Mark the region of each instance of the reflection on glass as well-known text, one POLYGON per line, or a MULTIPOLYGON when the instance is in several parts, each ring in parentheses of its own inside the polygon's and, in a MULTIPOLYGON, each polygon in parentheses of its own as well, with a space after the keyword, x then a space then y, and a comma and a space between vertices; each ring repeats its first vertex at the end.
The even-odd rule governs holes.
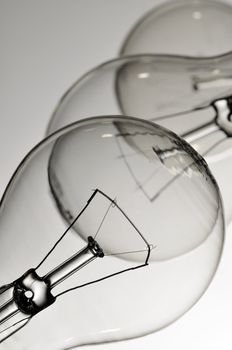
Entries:
POLYGON ((0 221, 0 286, 0 340, 7 338, 1 345, 3 349, 9 347, 20 349, 69 349, 75 346, 127 339, 144 335, 165 327, 182 315, 195 303, 207 288, 217 268, 223 246, 224 232, 222 207, 218 188, 204 160, 189 145, 174 134, 156 124, 132 118, 107 116, 80 121, 57 132, 37 146, 28 154, 15 173, 1 202, 0 221))
POLYGON ((125 40, 121 50, 121 55, 153 53, 158 54, 171 54, 192 56, 205 57, 213 56, 223 54, 232 50, 231 36, 232 32, 232 7, 227 3, 211 0, 172 0, 156 7, 138 21, 138 22, 131 30, 125 40))

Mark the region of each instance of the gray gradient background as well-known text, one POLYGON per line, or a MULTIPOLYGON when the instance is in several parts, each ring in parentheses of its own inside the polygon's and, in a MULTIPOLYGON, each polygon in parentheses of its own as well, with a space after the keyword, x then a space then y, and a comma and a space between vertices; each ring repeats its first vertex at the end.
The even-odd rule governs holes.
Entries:
MULTIPOLYGON (((0 0, 0 142, 0 193, 2 193, 11 175, 18 163, 29 149, 43 137, 48 120, 59 98, 68 87, 81 75, 87 70, 100 63, 117 55, 123 38, 136 19, 152 7, 163 1, 151 0, 0 0)), ((227 234, 226 246, 219 270, 210 288, 197 305, 181 319, 171 326, 150 336, 132 341, 95 347, 99 349, 122 349, 128 350, 147 349, 166 350, 170 349, 187 350, 199 349, 226 350, 231 349, 232 337, 231 327, 232 319, 232 226, 227 234)))

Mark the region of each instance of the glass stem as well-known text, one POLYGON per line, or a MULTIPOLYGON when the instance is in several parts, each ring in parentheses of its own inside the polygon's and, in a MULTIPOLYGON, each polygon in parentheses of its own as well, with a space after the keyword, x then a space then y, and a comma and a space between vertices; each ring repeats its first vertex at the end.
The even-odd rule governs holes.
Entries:
POLYGON ((97 257, 91 249, 87 246, 80 251, 78 252, 55 268, 50 272, 42 278, 49 282, 50 286, 51 289, 55 287, 60 283, 86 265, 92 261, 97 257))
POLYGON ((232 95, 228 97, 223 99, 219 99, 215 101, 214 100, 213 106, 216 113, 216 119, 215 121, 218 126, 228 137, 232 137, 232 121, 231 117, 232 109, 232 95))
POLYGON ((10 285, 5 288, 0 289, 0 343, 14 333, 24 326, 29 320, 30 316, 27 315, 19 310, 18 306, 13 298, 14 286, 10 285))
POLYGON ((51 271, 43 277, 40 277, 37 273, 35 269, 30 269, 21 277, 10 284, 0 288, 0 343, 25 325, 29 321, 31 317, 49 306, 55 302, 56 298, 51 292, 52 289, 67 278, 98 257, 103 257, 104 254, 101 248, 96 241, 92 237, 88 237, 88 244, 83 248, 51 271))
POLYGON ((193 87, 194 85, 194 90, 199 91, 213 89, 218 89, 227 87, 230 88, 232 87, 232 76, 230 75, 217 75, 219 76, 214 76, 207 78, 194 77, 194 82, 193 87))
MULTIPOLYGON (((231 116, 232 110, 232 99, 230 96, 225 98, 219 99, 214 101, 209 108, 212 108, 214 114, 212 120, 186 132, 181 134, 181 137, 185 139, 189 143, 193 143, 199 141, 199 140, 208 136, 220 130, 225 133, 228 137, 232 137, 232 120, 231 116)), ((198 113, 200 112, 195 112, 198 113)))
POLYGON ((180 137, 184 138, 187 142, 191 144, 219 130, 220 129, 218 125, 216 124, 214 120, 213 120, 189 131, 180 135, 182 136, 180 137))

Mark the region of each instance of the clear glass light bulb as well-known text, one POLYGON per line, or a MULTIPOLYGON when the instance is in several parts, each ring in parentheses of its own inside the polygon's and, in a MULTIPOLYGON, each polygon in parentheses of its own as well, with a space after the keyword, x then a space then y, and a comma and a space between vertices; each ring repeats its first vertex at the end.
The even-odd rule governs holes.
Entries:
POLYGON ((74 84, 62 98, 52 116, 47 130, 48 134, 76 120, 93 115, 112 114, 124 114, 154 121, 172 130, 187 140, 201 155, 205 157, 220 187, 224 203, 227 224, 232 219, 232 205, 231 201, 232 191, 231 183, 232 171, 232 136, 231 107, 232 81, 231 77, 232 71, 232 55, 228 54, 211 59, 201 59, 185 58, 176 56, 144 55, 132 56, 113 60, 101 65, 87 73, 74 84))
POLYGON ((83 345, 133 338, 153 332, 166 326, 184 314, 204 293, 215 273, 221 255, 224 239, 223 213, 218 187, 205 162, 189 145, 173 133, 155 124, 134 118, 109 116, 87 119, 70 125, 47 138, 31 151, 17 169, 8 186, 1 202, 0 213, 0 286, 0 336, 2 349, 69 349, 83 345))
POLYGON ((171 54, 206 57, 223 54, 232 50, 231 38, 232 30, 232 8, 230 4, 212 0, 172 0, 154 8, 147 14, 139 20, 137 24, 132 28, 125 40, 121 50, 121 55, 140 54, 140 53, 171 54))

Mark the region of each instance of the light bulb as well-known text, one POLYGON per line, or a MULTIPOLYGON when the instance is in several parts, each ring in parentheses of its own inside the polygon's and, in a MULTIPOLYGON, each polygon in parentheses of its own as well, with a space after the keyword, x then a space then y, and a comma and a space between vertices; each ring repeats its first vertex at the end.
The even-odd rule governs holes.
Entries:
POLYGON ((232 50, 231 38, 232 28, 232 8, 230 4, 212 0, 173 0, 156 7, 138 21, 136 25, 131 29, 129 34, 125 40, 121 50, 121 55, 153 53, 158 54, 170 54, 205 57, 223 54, 232 50))
POLYGON ((128 339, 151 333, 168 325, 185 313, 204 293, 215 273, 221 255, 224 239, 223 213, 218 187, 205 162, 189 145, 173 133, 153 123, 129 117, 106 116, 79 121, 51 135, 32 150, 17 169, 8 186, 1 202, 0 221, 0 282, 2 286, 0 294, 0 338, 5 340, 1 345, 3 349, 69 349, 83 345, 128 339))
POLYGON ((48 134, 63 126, 82 118, 93 115, 114 114, 124 114, 154 121, 172 130, 186 139, 201 154, 205 157, 219 185, 224 202, 226 222, 230 221, 232 217, 232 206, 231 202, 232 188, 230 184, 232 175, 231 160, 232 154, 231 121, 230 117, 231 111, 231 95, 232 81, 231 77, 232 69, 232 55, 228 54, 211 59, 199 59, 183 58, 175 56, 145 55, 132 56, 113 60, 101 65, 87 73, 74 84, 62 98, 51 118, 47 132, 48 134))

